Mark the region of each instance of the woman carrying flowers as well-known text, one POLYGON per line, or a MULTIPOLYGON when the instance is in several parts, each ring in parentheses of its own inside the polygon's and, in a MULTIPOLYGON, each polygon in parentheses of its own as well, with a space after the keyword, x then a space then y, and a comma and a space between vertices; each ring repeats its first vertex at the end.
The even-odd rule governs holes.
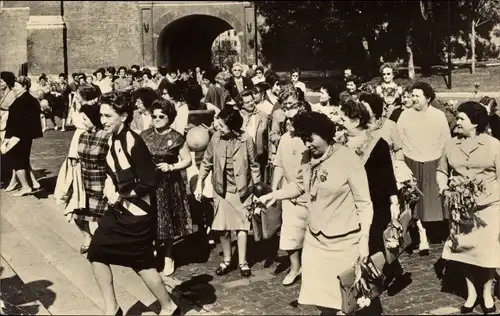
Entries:
POLYGON ((437 181, 440 191, 447 199, 450 212, 450 236, 444 246, 442 258, 463 263, 468 293, 467 299, 462 308, 462 313, 470 313, 477 303, 478 295, 474 282, 480 284, 483 288, 481 306, 485 314, 495 312, 495 308, 492 293, 492 285, 495 268, 500 268, 500 142, 485 133, 488 122, 488 113, 482 105, 476 102, 470 101, 461 104, 458 108, 457 132, 459 136, 452 139, 446 146, 437 171, 437 181))

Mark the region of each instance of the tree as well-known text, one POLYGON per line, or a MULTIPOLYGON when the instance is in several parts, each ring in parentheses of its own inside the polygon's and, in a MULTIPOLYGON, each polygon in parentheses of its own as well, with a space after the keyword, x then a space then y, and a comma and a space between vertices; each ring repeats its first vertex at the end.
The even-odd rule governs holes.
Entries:
POLYGON ((239 52, 235 48, 231 40, 225 39, 223 40, 216 40, 212 48, 212 64, 217 65, 220 67, 229 63, 233 63, 237 61, 239 57, 239 52))
POLYGON ((470 32, 469 39, 470 37, 471 57, 471 72, 475 74, 476 58, 476 29, 480 26, 490 21, 495 18, 498 18, 500 11, 500 0, 471 0, 467 2, 470 9, 469 13, 470 27, 470 32))

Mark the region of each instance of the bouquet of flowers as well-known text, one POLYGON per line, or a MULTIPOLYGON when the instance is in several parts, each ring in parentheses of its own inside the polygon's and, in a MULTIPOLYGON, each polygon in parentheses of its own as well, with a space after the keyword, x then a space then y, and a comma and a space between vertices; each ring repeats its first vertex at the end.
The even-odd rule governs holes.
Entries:
POLYGON ((458 235, 462 233, 466 234, 472 231, 473 228, 483 227, 487 224, 483 220, 478 217, 476 213, 478 209, 477 200, 478 196, 485 191, 484 184, 473 179, 460 179, 456 176, 451 176, 448 187, 443 192, 445 199, 445 204, 450 212, 450 238, 455 249, 458 244, 458 235))

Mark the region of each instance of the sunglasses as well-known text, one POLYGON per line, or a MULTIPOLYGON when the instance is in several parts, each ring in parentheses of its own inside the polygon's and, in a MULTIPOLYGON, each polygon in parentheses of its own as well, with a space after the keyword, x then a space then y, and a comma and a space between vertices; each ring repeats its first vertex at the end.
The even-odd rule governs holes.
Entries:
POLYGON ((240 72, 243 70, 239 69, 233 69, 233 72, 240 72))
POLYGON ((384 76, 388 76, 393 74, 392 73, 383 73, 384 76))
POLYGON ((165 119, 166 117, 166 115, 152 115, 150 116, 154 119, 165 119))

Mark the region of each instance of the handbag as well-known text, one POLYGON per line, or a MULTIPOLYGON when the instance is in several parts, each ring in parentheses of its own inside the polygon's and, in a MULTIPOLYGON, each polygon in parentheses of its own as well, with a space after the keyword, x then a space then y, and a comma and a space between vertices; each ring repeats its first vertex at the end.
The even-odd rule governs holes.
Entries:
POLYGON ((394 262, 406 248, 410 246, 412 241, 409 233, 408 228, 410 222, 412 218, 411 210, 406 210, 401 213, 399 217, 389 223, 387 228, 383 231, 383 238, 385 258, 388 263, 394 262))
MULTIPOLYGON (((266 240, 272 238, 277 232, 280 228, 282 223, 282 212, 281 201, 277 201, 276 203, 269 207, 265 208, 259 208, 261 209, 259 213, 253 212, 251 219, 254 235, 254 240, 257 241, 266 240)), ((270 186, 264 183, 259 183, 254 186, 254 193, 255 197, 259 197, 266 194, 271 192, 272 190, 270 186)), ((251 207, 258 207, 255 202, 251 207)))
POLYGON ((366 263, 358 263, 353 267, 348 269, 337 276, 340 285, 342 304, 342 312, 347 315, 353 314, 362 308, 358 305, 358 298, 362 297, 364 294, 368 294, 371 299, 375 298, 383 292, 383 284, 385 277, 381 272, 386 262, 383 252, 378 252, 368 258, 366 263), (363 278, 366 285, 368 285, 369 289, 363 289, 361 285, 361 278, 363 278))

